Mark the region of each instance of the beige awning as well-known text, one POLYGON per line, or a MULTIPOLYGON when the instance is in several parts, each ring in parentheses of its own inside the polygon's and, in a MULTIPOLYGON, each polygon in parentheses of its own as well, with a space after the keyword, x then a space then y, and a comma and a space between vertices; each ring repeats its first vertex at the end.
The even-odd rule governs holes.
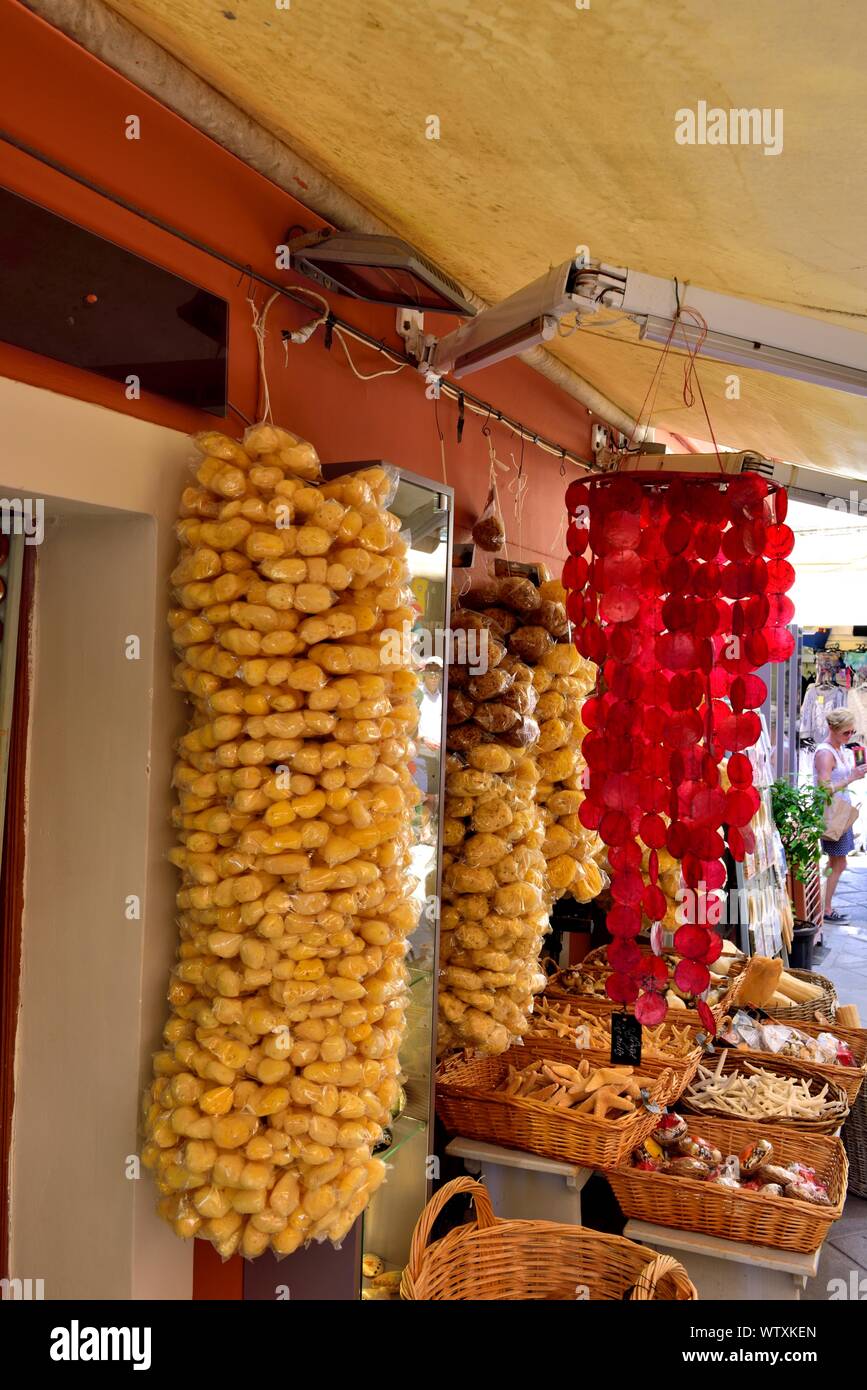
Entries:
MULTIPOLYGON (((568 0, 295 0, 284 10, 272 0, 109 0, 113 6, 475 291, 491 300, 503 298, 585 243, 597 259, 770 303, 861 330, 867 315, 867 129, 864 76, 867 53, 867 9, 848 0, 731 0, 589 1, 584 9, 568 0), (762 145, 678 144, 676 112, 707 108, 782 111, 782 150, 768 155, 762 145)), ((720 443, 855 476, 867 477, 867 399, 742 370, 739 400, 725 395, 731 367, 704 363, 701 383, 720 443)), ((557 340, 551 350, 633 416, 641 409, 661 348, 637 343, 637 331, 622 323, 557 340)), ((682 401, 682 364, 671 360, 660 384, 652 423, 707 439, 700 401, 690 409, 682 401)))

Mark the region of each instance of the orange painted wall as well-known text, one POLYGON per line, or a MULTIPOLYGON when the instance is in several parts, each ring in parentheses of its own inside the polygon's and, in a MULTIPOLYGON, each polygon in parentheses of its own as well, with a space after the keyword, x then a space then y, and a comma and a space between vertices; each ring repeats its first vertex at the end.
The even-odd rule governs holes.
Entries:
MULTIPOLYGON (((291 225, 322 226, 321 220, 299 203, 12 0, 0 0, 0 77, 6 130, 15 138, 167 223, 274 278, 274 249, 291 225), (125 118, 140 116, 141 140, 125 139, 125 118)), ((323 348, 321 331, 304 347, 291 347, 285 368, 278 330, 305 322, 306 312, 280 300, 271 311, 268 368, 275 419, 313 440, 324 461, 383 458, 432 478, 443 478, 435 404, 426 399, 421 379, 410 369, 370 383, 356 380, 336 339, 330 352, 323 348)), ((217 260, 0 141, 0 183, 225 298, 230 304, 229 398, 247 416, 257 415, 257 363, 245 280, 217 260)), ((481 373, 467 385, 532 428, 585 457, 590 453, 590 417, 583 408, 520 363, 511 362, 481 373)), ((502 492, 510 556, 547 559, 556 571, 565 553, 562 494, 575 469, 526 444, 523 467, 528 483, 519 517, 511 493, 502 492)), ((127 402, 119 385, 0 343, 0 374, 191 432, 214 420, 146 393, 140 402, 127 402)), ((463 445, 456 445, 456 405, 443 399, 437 410, 444 437, 447 480, 456 488, 458 528, 469 524, 483 505, 488 485, 489 449, 480 418, 467 414, 463 445)), ((241 1297, 241 1274, 236 1261, 220 1267, 203 1248, 196 1255, 196 1292, 199 1297, 241 1297)), ((393 311, 335 298, 335 311, 369 332, 395 342, 393 311)), ((521 445, 495 422, 489 436, 502 460, 520 459, 521 445)), ((361 372, 375 372, 385 365, 382 358, 354 343, 352 353, 361 372)), ((227 428, 239 432, 239 418, 231 416, 227 428)))

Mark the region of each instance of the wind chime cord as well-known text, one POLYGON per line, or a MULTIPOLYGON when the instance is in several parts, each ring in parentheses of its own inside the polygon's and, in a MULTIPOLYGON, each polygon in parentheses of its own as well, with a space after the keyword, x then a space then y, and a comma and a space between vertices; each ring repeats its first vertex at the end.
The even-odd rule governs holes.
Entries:
POLYGON ((705 399, 697 366, 697 359, 708 333, 708 324, 699 311, 685 305, 681 312, 680 321, 684 315, 689 315, 698 323, 700 334, 694 348, 690 348, 687 336, 681 324, 681 330, 686 347, 687 361, 684 365, 684 374, 683 397, 685 405, 690 409, 695 404, 691 385, 693 378, 697 387, 715 451, 720 472, 724 474, 724 470, 715 434, 705 399))
POLYGON ((675 334, 679 329, 683 340, 685 354, 682 399, 688 410, 696 404, 692 388, 693 380, 698 391, 720 472, 725 473, 714 429, 711 421, 698 370, 697 359, 708 333, 708 325, 701 313, 690 306, 681 304, 679 284, 674 280, 677 310, 653 373, 627 448, 631 446, 642 421, 647 406, 647 429, 651 425, 659 388, 675 334), (693 320, 699 330, 699 335, 694 345, 690 343, 683 322, 687 317, 693 320))

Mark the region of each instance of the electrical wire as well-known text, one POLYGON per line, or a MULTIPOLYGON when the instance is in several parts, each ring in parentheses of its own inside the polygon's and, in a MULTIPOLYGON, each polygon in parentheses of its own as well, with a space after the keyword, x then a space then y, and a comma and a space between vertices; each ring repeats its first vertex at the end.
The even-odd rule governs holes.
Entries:
POLYGON ((317 292, 302 286, 295 287, 297 293, 306 295, 315 300, 323 307, 323 312, 317 317, 299 329, 291 331, 284 330, 283 337, 285 366, 288 365, 288 341, 301 345, 306 343, 319 327, 327 323, 331 312, 330 304, 322 295, 317 292))
POLYGON ((439 403, 437 398, 434 398, 434 419, 440 447, 441 464, 444 484, 448 487, 448 482, 445 449, 445 438, 440 423, 438 409, 439 403))
POLYGON ((246 300, 251 308, 253 330, 257 344, 259 375, 259 383, 263 398, 263 413, 261 417, 264 421, 272 422, 270 395, 265 356, 267 329, 267 317, 272 305, 279 296, 275 290, 266 302, 263 308, 260 312, 251 293, 246 300))
POLYGON ((344 329, 335 325, 334 332, 342 347, 350 367, 356 377, 362 381, 370 381, 381 377, 394 375, 404 370, 408 363, 402 363, 391 369, 385 369, 375 372, 366 374, 359 371, 354 363, 344 336, 344 329))
MULTIPOLYGON (((466 410, 488 421, 492 419, 508 428, 524 442, 532 444, 541 451, 579 467, 583 471, 605 471, 593 460, 585 459, 562 446, 557 445, 534 432, 511 417, 498 410, 490 404, 445 380, 439 383, 440 394, 459 404, 462 397, 466 410)), ((336 321, 334 332, 340 332, 364 345, 376 350, 388 359, 398 364, 400 369, 406 366, 417 367, 417 363, 389 345, 373 339, 365 333, 342 321, 336 321)), ((389 375, 394 373, 385 372, 374 375, 389 375)))
POLYGON ((612 320, 606 320, 599 324, 595 324, 588 322, 577 322, 575 326, 583 332, 591 332, 595 333, 599 336, 606 336, 601 330, 613 328, 624 322, 630 322, 635 323, 635 319, 633 315, 625 313, 612 320))

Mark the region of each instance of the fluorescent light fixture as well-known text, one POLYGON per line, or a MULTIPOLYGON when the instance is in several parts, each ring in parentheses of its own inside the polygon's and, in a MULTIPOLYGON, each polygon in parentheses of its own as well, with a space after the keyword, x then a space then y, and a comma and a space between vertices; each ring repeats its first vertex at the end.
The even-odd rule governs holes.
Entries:
POLYGON ((559 265, 497 305, 479 312, 474 319, 438 341, 429 336, 421 365, 431 378, 466 375, 552 339, 563 316, 576 313, 581 327, 604 311, 615 310, 639 323, 642 338, 682 348, 686 346, 710 358, 860 395, 867 395, 867 334, 817 319, 616 266, 588 262, 582 256, 559 265))
POLYGON ((482 344, 458 354, 450 374, 457 378, 516 355, 553 337, 557 331, 558 319, 545 315, 501 335, 492 344, 482 344))
POLYGON ((672 347, 687 346, 710 358, 860 395, 867 395, 867 335, 820 320, 630 270, 601 266, 581 279, 585 308, 616 308, 641 324, 641 336, 655 342, 667 343, 674 324, 672 347), (695 310, 707 326, 707 336, 701 341, 703 327, 687 312, 695 310))
POLYGON ((551 269, 538 279, 497 305, 482 311, 468 324, 462 326, 433 345, 429 368, 437 377, 449 374, 457 378, 511 357, 553 337, 561 317, 575 308, 571 287, 576 267, 575 261, 568 261, 551 269))
POLYGON ((476 312, 454 280, 407 242, 395 236, 343 232, 326 229, 299 237, 288 243, 292 267, 328 290, 371 302, 429 312, 443 312, 471 318, 476 312))
MULTIPOLYGON (((762 370, 770 373, 860 395, 867 395, 867 369, 827 362, 815 357, 789 351, 760 342, 748 342, 744 339, 709 331, 702 342, 702 330, 682 318, 671 340, 674 348, 687 346, 701 355, 729 364, 762 370)), ((667 343, 671 332, 671 321, 650 315, 641 326, 640 337, 658 343, 667 343)))

